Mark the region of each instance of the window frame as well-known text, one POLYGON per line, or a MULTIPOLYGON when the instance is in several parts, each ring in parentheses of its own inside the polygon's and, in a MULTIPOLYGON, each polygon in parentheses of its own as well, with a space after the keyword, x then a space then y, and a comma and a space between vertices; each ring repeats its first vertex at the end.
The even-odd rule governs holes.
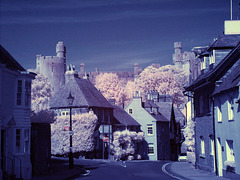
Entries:
POLYGON ((154 155, 154 143, 149 143, 148 146, 148 155, 154 155))
POLYGON ((154 129, 153 124, 147 124, 147 135, 149 136, 153 136, 154 134, 154 129), (149 134, 149 132, 150 132, 150 133, 149 134))

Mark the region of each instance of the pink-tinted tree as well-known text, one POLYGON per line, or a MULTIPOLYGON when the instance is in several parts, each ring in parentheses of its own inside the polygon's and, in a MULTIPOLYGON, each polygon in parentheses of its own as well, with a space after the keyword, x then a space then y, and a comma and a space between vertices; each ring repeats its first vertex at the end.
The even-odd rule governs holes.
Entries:
POLYGON ((113 73, 100 73, 96 78, 95 87, 100 90, 100 91, 106 99, 114 98, 116 100, 116 104, 118 104, 121 102, 121 98, 123 98, 123 88, 124 82, 119 80, 117 74, 113 73))
MULTIPOLYGON (((76 114, 72 115, 72 130, 74 134, 73 135, 73 150, 72 148, 73 153, 80 152, 88 152, 93 150, 94 148, 94 137, 93 137, 95 126, 96 128, 97 121, 97 117, 93 112, 93 111, 88 112, 90 113, 76 114)), ((51 123, 51 153, 54 155, 63 155, 68 153, 69 151, 69 120, 70 116, 58 116, 56 120, 52 125, 51 123)))

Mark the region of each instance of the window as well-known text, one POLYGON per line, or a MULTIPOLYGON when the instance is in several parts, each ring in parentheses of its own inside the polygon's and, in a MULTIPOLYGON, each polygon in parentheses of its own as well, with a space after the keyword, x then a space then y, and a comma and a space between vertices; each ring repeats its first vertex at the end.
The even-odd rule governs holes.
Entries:
POLYGON ((30 152, 29 151, 29 129, 24 129, 24 153, 30 152))
POLYGON ((208 136, 210 137, 210 155, 214 155, 215 154, 214 151, 215 153, 214 148, 214 139, 213 135, 208 136))
POLYGON ((22 91, 22 80, 18 80, 17 93, 17 105, 21 105, 22 91))
POLYGON ((219 103, 219 105, 217 107, 217 120, 218 122, 222 122, 222 116, 221 103, 219 103))
POLYGON ((68 116, 69 115, 69 111, 62 111, 61 114, 61 116, 68 116))
POLYGON ((16 129, 16 153, 20 153, 21 147, 21 129, 16 129))
POLYGON ((226 147, 227 161, 235 161, 234 153, 233 148, 233 140, 226 140, 226 147))
POLYGON ((154 144, 153 143, 149 143, 148 146, 148 154, 150 155, 154 155, 154 144))
POLYGON ((232 99, 229 101, 227 101, 228 107, 228 116, 229 120, 233 120, 234 118, 234 113, 233 115, 234 109, 233 100, 232 99))
POLYGON ((133 114, 133 109, 129 109, 129 114, 133 114))
POLYGON ((147 135, 153 135, 153 125, 152 124, 148 124, 147 127, 147 135))
POLYGON ((31 89, 31 82, 29 81, 25 81, 25 106, 29 106, 30 105, 30 101, 31 89))
POLYGON ((201 144, 200 142, 201 146, 201 156, 204 157, 205 157, 205 144, 203 136, 200 136, 200 138, 201 144))

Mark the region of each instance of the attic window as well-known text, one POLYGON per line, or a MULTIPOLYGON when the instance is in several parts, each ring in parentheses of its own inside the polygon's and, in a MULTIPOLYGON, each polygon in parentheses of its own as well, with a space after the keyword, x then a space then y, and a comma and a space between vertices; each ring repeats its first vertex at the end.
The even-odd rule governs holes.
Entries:
POLYGON ((133 114, 133 109, 129 109, 128 113, 131 114, 133 114))

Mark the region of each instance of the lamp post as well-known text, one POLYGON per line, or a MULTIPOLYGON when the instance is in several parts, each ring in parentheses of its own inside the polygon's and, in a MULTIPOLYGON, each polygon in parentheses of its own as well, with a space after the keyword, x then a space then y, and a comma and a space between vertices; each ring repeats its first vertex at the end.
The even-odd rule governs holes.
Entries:
POLYGON ((70 149, 69 156, 69 169, 73 169, 74 165, 73 159, 72 148, 72 134, 73 136, 72 127, 72 106, 74 99, 74 98, 71 94, 71 93, 70 91, 68 98, 67 98, 70 110, 70 125, 69 129, 70 141, 70 147, 69 151, 70 149))

